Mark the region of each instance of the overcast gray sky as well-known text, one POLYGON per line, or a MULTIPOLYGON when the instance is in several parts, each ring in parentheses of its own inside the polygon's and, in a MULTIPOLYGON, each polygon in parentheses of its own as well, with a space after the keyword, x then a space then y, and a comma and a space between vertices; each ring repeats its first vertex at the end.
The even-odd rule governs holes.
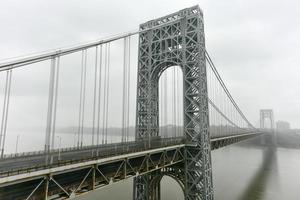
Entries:
MULTIPOLYGON (((0 0, 0 60, 7 58, 75 44, 100 38, 110 35, 137 29, 140 23, 198 4, 204 12, 206 41, 206 46, 214 61, 220 73, 237 102, 253 124, 257 124, 259 115, 259 108, 273 108, 275 113, 275 120, 285 120, 290 122, 293 127, 300 127, 300 106, 299 102, 300 94, 299 88, 300 82, 299 55, 300 43, 299 39, 300 31, 300 1, 296 0, 279 1, 275 0, 253 0, 249 1, 239 0, 229 0, 225 1, 211 0, 199 1, 193 0, 153 0, 149 1, 139 0, 111 0, 107 1, 101 0, 86 0, 82 1, 52 0, 35 1, 31 0, 0 0)), ((39 68, 33 73, 27 75, 33 78, 46 77, 47 71, 43 77, 39 68)), ((45 85, 39 86, 40 90, 46 94, 48 89, 46 80, 45 85)))

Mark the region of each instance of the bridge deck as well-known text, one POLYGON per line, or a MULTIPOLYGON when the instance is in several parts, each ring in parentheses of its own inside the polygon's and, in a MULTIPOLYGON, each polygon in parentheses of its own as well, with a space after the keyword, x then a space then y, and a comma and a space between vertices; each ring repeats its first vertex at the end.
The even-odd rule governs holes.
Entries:
MULTIPOLYGON (((45 164, 45 159, 46 155, 43 151, 32 153, 18 155, 12 156, 6 156, 4 159, 0 160, 0 178, 3 177, 35 171, 38 171, 43 169, 50 168, 88 161, 93 160, 104 158, 108 158, 110 159, 117 155, 125 155, 131 153, 139 152, 143 152, 146 150, 156 149, 161 147, 165 147, 184 144, 185 142, 183 137, 179 137, 175 138, 165 138, 151 141, 149 146, 149 141, 135 141, 120 143, 107 144, 96 146, 86 146, 82 148, 75 148, 63 149, 59 152, 58 150, 54 150, 50 152, 49 157, 52 157, 53 161, 51 164, 45 164)), ((257 134, 255 133, 247 133, 249 134, 244 134, 215 138, 211 139, 211 148, 216 149, 239 141, 242 139, 250 137, 257 134)))
MULTIPOLYGON (((168 138, 151 141, 151 147, 148 146, 148 141, 130 142, 115 144, 102 145, 98 147, 92 146, 86 147, 82 149, 73 149, 61 152, 61 160, 58 160, 57 150, 52 152, 54 162, 50 165, 45 165, 45 154, 40 152, 33 155, 26 155, 15 157, 7 157, 0 161, 1 176, 0 179, 0 194, 7 199, 20 199, 28 197, 33 190, 36 195, 43 194, 43 188, 37 187, 43 185, 47 179, 49 186, 49 196, 57 195, 63 199, 78 195, 97 188, 128 178, 160 169, 168 170, 169 166, 179 166, 183 164, 184 158, 184 149, 186 145, 194 145, 192 144, 186 144, 182 136, 177 138, 168 138)), ((249 133, 247 134, 235 135, 211 139, 211 148, 216 149, 257 135, 257 133, 249 133)), ((39 195, 33 198, 41 198, 39 195)))

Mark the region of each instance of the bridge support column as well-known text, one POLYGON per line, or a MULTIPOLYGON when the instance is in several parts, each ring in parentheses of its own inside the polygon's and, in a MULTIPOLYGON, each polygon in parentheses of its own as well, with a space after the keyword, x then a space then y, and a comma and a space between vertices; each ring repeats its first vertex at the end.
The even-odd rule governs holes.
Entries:
POLYGON ((95 190, 96 175, 96 171, 97 165, 95 165, 92 167, 92 171, 91 174, 92 172, 91 177, 91 190, 95 190))
POLYGON ((160 182, 161 178, 159 170, 158 172, 154 172, 149 174, 141 175, 139 176, 134 178, 133 193, 133 200, 160 200, 160 182))
POLYGON ((185 179, 184 194, 186 200, 213 200, 213 194, 212 175, 211 166, 210 153, 210 149, 205 149, 200 146, 192 147, 187 146, 185 150, 185 179))
POLYGON ((48 199, 48 195, 49 185, 50 177, 48 176, 47 175, 45 179, 44 192, 44 200, 47 200, 48 199))
POLYGON ((133 187, 133 200, 148 200, 149 198, 149 192, 148 194, 149 186, 149 175, 142 175, 134 178, 133 187))

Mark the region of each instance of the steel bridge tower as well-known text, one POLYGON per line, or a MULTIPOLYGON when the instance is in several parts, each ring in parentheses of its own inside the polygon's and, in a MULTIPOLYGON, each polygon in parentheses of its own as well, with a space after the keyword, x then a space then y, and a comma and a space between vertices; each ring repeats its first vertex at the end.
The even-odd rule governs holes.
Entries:
POLYGON ((275 126, 274 128, 274 117, 273 110, 271 109, 261 109, 260 112, 260 127, 261 129, 265 129, 266 128, 265 124, 265 120, 268 119, 270 120, 270 129, 273 130, 274 130, 275 126))
POLYGON ((184 195, 186 200, 213 200, 213 193, 209 123, 209 118, 207 94, 207 81, 205 51, 205 42, 203 18, 202 12, 198 6, 194 6, 166 16, 158 19, 152 20, 140 25, 140 30, 144 30, 139 35, 138 79, 137 84, 137 101, 136 132, 136 140, 145 140, 150 147, 152 138, 160 136, 159 129, 159 98, 158 85, 159 77, 167 67, 178 66, 182 69, 183 75, 183 85, 184 101, 183 105, 184 115, 184 133, 186 140, 186 146, 184 152, 185 160, 184 164, 175 166, 165 169, 136 177, 134 181, 134 200, 160 200, 160 180, 163 175, 169 175, 178 181, 184 190, 184 195))
POLYGON ((265 122, 268 118, 270 122, 270 130, 272 134, 268 136, 270 137, 268 138, 267 136, 263 137, 261 143, 264 145, 268 145, 268 144, 274 147, 278 146, 277 145, 277 134, 275 130, 274 119, 274 114, 272 109, 261 109, 260 112, 260 129, 267 129, 265 122))

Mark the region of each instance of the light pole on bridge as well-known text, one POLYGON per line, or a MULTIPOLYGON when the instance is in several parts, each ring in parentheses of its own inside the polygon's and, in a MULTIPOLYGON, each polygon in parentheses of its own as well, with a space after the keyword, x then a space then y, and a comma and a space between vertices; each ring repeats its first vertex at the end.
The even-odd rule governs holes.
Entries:
POLYGON ((16 142, 15 153, 16 155, 18 152, 18 148, 20 135, 19 133, 17 136, 16 142))
POLYGON ((60 136, 56 136, 59 140, 58 153, 58 161, 60 161, 61 157, 61 142, 62 138, 60 136))

